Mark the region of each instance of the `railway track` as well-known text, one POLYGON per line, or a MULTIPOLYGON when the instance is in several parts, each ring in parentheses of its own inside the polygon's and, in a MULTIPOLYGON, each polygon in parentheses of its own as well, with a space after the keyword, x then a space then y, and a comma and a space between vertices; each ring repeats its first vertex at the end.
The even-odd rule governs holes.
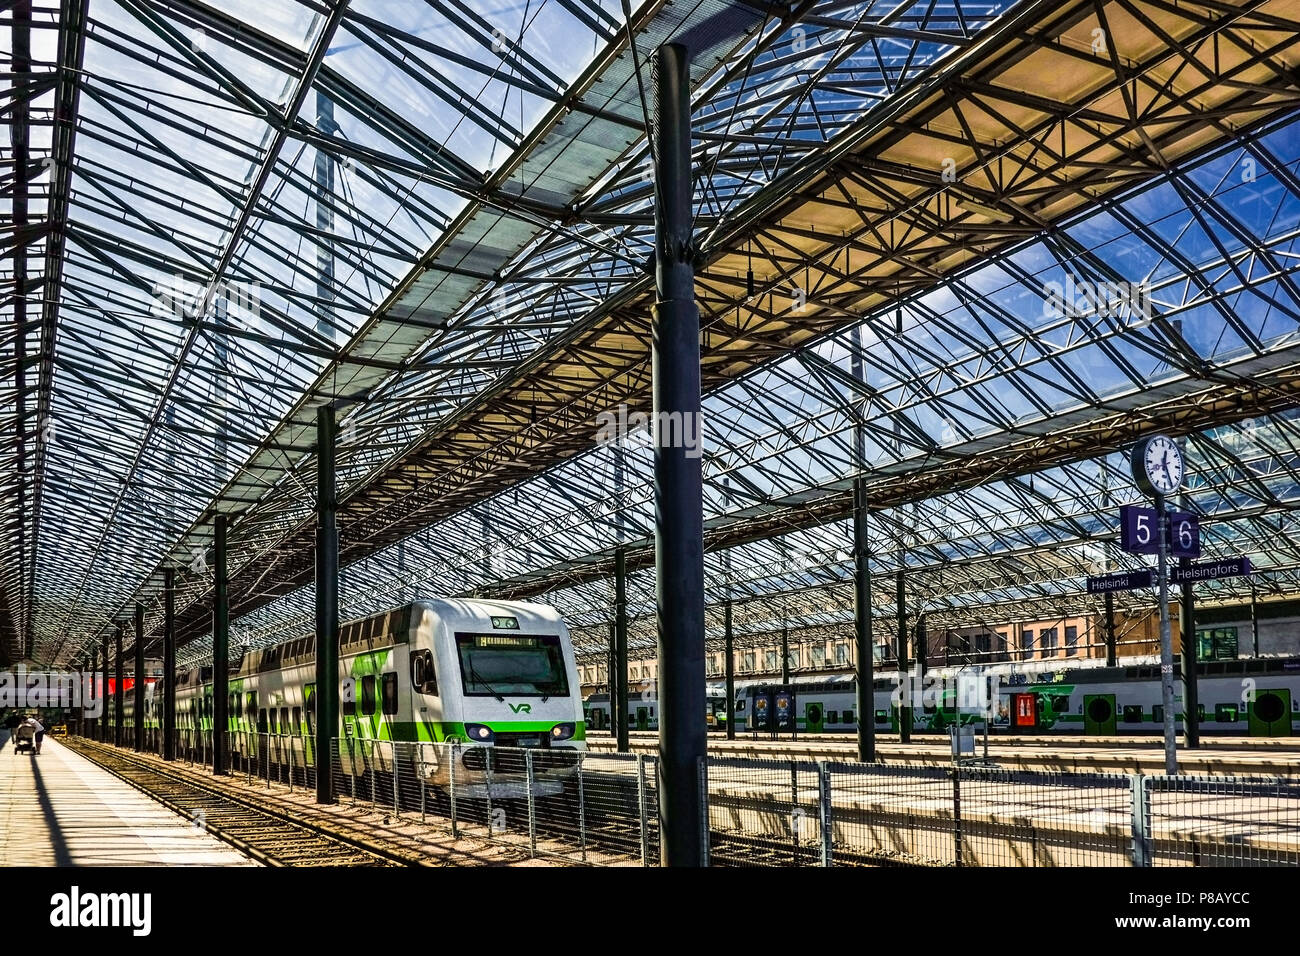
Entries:
POLYGON ((320 823, 301 819, 261 802, 229 793, 184 774, 165 769, 146 759, 80 738, 65 738, 62 743, 175 812, 201 825, 205 830, 266 866, 410 866, 414 862, 385 847, 323 829, 320 823))

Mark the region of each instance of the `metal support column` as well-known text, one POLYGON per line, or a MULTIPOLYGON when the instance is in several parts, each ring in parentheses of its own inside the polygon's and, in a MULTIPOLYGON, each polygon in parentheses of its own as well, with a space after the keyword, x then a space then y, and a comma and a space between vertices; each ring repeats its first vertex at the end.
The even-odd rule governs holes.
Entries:
POLYGON ((662 866, 698 866, 701 858, 702 805, 697 784, 698 767, 706 754, 702 484, 702 462, 683 439, 698 426, 700 411, 700 322, 695 300, 689 76, 689 51, 681 44, 665 44, 657 49, 654 60, 654 118, 651 131, 655 170, 654 191, 656 296, 652 314, 652 385, 655 422, 677 422, 676 437, 661 424, 655 437, 656 589, 658 611, 659 757, 657 763, 662 866))
MULTIPOLYGON (((1195 627, 1195 607, 1192 581, 1186 580, 1181 583, 1180 608, 1181 663, 1181 676, 1183 687, 1184 743, 1187 748, 1194 749, 1199 748, 1199 700, 1197 646, 1195 627)), ((1185 569, 1190 567, 1191 561, 1187 558, 1180 558, 1178 567, 1185 569)))
POLYGON ((628 626, 626 584, 626 551, 620 546, 615 553, 615 667, 611 675, 611 702, 616 705, 617 719, 615 726, 617 752, 629 753, 628 672, 627 642, 628 626))
POLYGON ((97 687, 99 667, 98 662, 98 649, 92 649, 90 663, 91 681, 90 685, 92 698, 98 703, 97 716, 91 718, 83 732, 88 739, 94 740, 99 738, 100 728, 105 716, 104 693, 102 687, 97 687))
POLYGON ((911 738, 911 683, 908 671, 907 640, 907 619, 904 571, 900 568, 896 573, 897 643, 896 649, 900 699, 897 711, 900 738, 900 742, 907 743, 911 738))
POLYGON ((855 595, 854 600, 855 619, 857 692, 856 697, 858 760, 872 763, 875 759, 874 682, 874 648, 872 633, 871 578, 869 564, 866 479, 860 475, 854 482, 854 511, 853 515, 855 595))
POLYGON ((1114 596, 1112 592, 1106 591, 1104 598, 1106 656, 1108 668, 1117 666, 1117 649, 1114 616, 1114 596))
POLYGON ((1169 523, 1164 495, 1155 495, 1155 505, 1158 517, 1158 539, 1157 564, 1159 604, 1161 661, 1160 669, 1162 698, 1165 769, 1167 775, 1177 774, 1176 739, 1176 716, 1173 685, 1173 660, 1171 626, 1169 610, 1169 580, 1168 535, 1169 523))
POLYGON ((733 603, 728 598, 724 604, 724 638, 725 656, 724 660, 725 674, 726 714, 727 723, 726 732, 728 740, 734 740, 736 735, 735 718, 735 685, 734 660, 733 603))
POLYGON ((1257 601, 1257 589, 1254 580, 1250 581, 1250 617, 1252 636, 1252 651, 1251 656, 1257 659, 1260 655, 1259 634, 1259 623, 1257 601))
POLYGON ((124 731, 125 707, 123 645, 125 626, 119 621, 116 627, 114 669, 115 678, 114 689, 114 712, 113 745, 120 748, 124 745, 124 731))
POLYGON ((928 637, 926 616, 925 612, 920 612, 917 617, 915 643, 915 650, 918 674, 923 686, 927 671, 928 657, 928 637))
POLYGON ((789 636, 788 621, 783 608, 783 616, 781 636, 781 680, 783 685, 788 685, 790 681, 789 656, 789 636))
POLYGON ((228 531, 228 515, 216 514, 214 524, 214 566, 215 572, 213 634, 213 687, 212 724, 213 728, 212 771, 216 776, 227 773, 227 752, 229 679, 229 610, 227 549, 228 531))
POLYGON ((133 649, 134 711, 134 737, 133 746, 135 751, 142 752, 145 748, 144 742, 145 732, 144 714, 145 706, 145 660, 144 645, 145 641, 144 626, 144 606, 138 602, 135 606, 134 622, 135 626, 135 640, 133 649))
POLYGON ((175 570, 167 567, 164 571, 164 631, 163 682, 164 690, 162 715, 163 751, 163 759, 167 761, 175 760, 176 673, 175 656, 175 570))
POLYGON ((315 602, 316 700, 316 798, 318 803, 334 803, 331 766, 331 741, 339 734, 338 617, 338 535, 336 521, 335 443, 337 438, 334 410, 330 404, 324 404, 317 409, 317 461, 318 469, 315 602))
POLYGON ((99 730, 99 741, 105 743, 110 742, 110 733, 111 715, 109 711, 111 704, 109 693, 110 680, 109 669, 109 649, 108 638, 105 634, 101 639, 101 693, 104 703, 99 730))

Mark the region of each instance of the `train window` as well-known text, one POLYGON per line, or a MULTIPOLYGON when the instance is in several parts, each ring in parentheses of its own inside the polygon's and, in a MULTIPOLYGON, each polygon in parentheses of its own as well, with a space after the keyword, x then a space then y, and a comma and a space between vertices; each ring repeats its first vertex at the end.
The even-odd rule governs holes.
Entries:
POLYGON ((306 708, 308 732, 314 735, 315 731, 316 696, 314 684, 307 684, 304 689, 306 708))
POLYGON ((1217 704, 1215 707, 1215 721, 1222 723, 1232 723, 1237 721, 1239 712, 1237 706, 1232 704, 1217 704))
POLYGON ((854 717, 854 712, 851 710, 845 710, 842 716, 843 722, 848 723, 853 723, 855 718, 854 717))
POLYGON ((741 699, 736 701, 734 709, 738 713, 744 711, 746 706, 746 701, 743 699, 741 699))
POLYGON ((1122 721, 1128 723, 1140 723, 1143 719, 1143 711, 1141 705, 1125 705, 1122 709, 1122 721))
POLYGON ((246 697, 246 715, 249 720, 252 720, 257 710, 255 693, 248 693, 246 697))
POLYGON ((837 711, 826 711, 826 723, 837 723, 839 715, 837 711))
POLYGON ((397 674, 393 672, 382 674, 382 712, 386 715, 396 715, 398 710, 397 674))
POLYGON ((268 726, 267 709, 260 709, 257 714, 257 733, 268 733, 268 726))
POLYGON ((1205 704, 1198 704, 1198 717, 1197 715, 1198 722, 1205 722, 1207 714, 1205 704))
POLYGON ((291 727, 289 723, 289 708, 283 706, 280 710, 280 720, 278 732, 283 734, 291 732, 291 727))
POLYGON ((1163 709, 1163 705, 1154 705, 1152 710, 1153 718, 1152 718, 1155 723, 1163 723, 1164 718, 1163 709))
POLYGON ((885 724, 889 722, 889 715, 887 710, 881 709, 875 711, 875 722, 879 724, 885 724))
POLYGON ((376 680, 374 675, 366 675, 361 678, 361 688, 362 692, 361 711, 364 716, 369 716, 374 714, 376 709, 376 680))
POLYGON ((413 689, 418 693, 437 696, 438 690, 432 652, 428 650, 422 650, 412 655, 411 661, 413 689))
POLYGON ((292 719, 291 732, 295 734, 300 734, 302 725, 302 707, 294 707, 292 711, 292 719))
POLYGON ((1052 695, 1051 701, 1052 707, 1054 713, 1067 713, 1069 710, 1069 695, 1052 695))

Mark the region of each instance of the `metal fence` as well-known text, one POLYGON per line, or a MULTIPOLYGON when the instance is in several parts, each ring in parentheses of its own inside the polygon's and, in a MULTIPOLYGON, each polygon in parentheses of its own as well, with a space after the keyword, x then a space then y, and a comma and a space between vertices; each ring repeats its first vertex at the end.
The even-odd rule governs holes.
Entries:
POLYGON ((976 767, 924 768, 786 760, 708 758, 701 763, 700 789, 708 814, 707 864, 716 865, 772 866, 893 865, 948 866, 1217 866, 1300 865, 1300 784, 1286 779, 1058 773, 1004 770, 976 767))
MULTIPOLYGON (((1300 782, 1285 779, 1054 773, 968 767, 906 767, 822 761, 709 757, 699 764, 698 784, 708 830, 702 862, 717 866, 1243 866, 1300 864, 1300 782)), ((330 771, 339 800, 425 821, 438 818, 453 834, 509 845, 525 853, 597 865, 655 865, 659 856, 657 765, 654 755, 371 740, 345 736, 331 741, 330 771)), ((232 733, 227 737, 229 772, 263 787, 315 788, 315 741, 310 736, 232 733)), ((212 734, 181 729, 177 733, 177 758, 195 764, 211 765, 212 734)), ((149 735, 146 749, 161 750, 159 734, 149 735)))

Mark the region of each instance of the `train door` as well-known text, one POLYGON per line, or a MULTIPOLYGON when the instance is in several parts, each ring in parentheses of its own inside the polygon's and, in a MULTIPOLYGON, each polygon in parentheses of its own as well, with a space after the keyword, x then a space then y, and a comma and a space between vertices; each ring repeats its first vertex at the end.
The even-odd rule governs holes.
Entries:
POLYGON ((1037 706, 1036 695, 1031 693, 1018 693, 1012 695, 1012 727, 1017 730, 1034 729, 1037 725, 1037 706))
POLYGON ((819 733, 823 732, 824 726, 824 714, 822 706, 820 702, 808 702, 805 706, 805 730, 809 733, 819 733))
POLYGON ((1087 735, 1113 735, 1117 733, 1117 717, 1115 694, 1101 694, 1099 695, 1083 695, 1084 729, 1087 735))
POLYGON ((1291 693, 1289 689, 1275 688, 1258 690, 1253 701, 1247 705, 1250 736, 1273 737, 1291 736, 1291 693))
POLYGON ((645 731, 649 729, 649 712, 647 707, 638 706, 636 709, 636 729, 640 731, 645 731))

